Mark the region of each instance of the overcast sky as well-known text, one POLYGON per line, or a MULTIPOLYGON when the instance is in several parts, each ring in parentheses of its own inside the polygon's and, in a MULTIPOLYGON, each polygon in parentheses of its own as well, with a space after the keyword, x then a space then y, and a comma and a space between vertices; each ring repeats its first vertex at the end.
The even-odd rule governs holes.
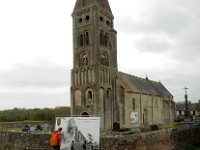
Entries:
MULTIPOLYGON (((63 106, 70 106, 70 71, 72 68, 72 23, 71 14, 76 0, 0 0, 0 110, 5 109, 10 109, 15 107, 26 108, 36 108, 63 106)), ((147 75, 149 79, 156 81, 161 81, 172 94, 176 102, 184 100, 184 92, 183 88, 187 85, 188 89, 189 101, 196 102, 200 99, 200 68, 199 70, 200 62, 200 8, 200 0, 109 0, 112 11, 115 18, 113 22, 118 33, 118 70, 141 77, 145 77, 147 75)))

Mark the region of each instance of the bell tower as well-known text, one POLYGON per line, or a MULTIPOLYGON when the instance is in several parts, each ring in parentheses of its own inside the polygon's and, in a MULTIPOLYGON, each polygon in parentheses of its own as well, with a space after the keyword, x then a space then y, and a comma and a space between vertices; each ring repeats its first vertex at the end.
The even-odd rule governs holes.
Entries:
POLYGON ((72 14, 73 22, 73 67, 71 73, 71 115, 87 115, 92 116, 101 117, 101 130, 107 130, 112 129, 112 124, 116 119, 116 112, 115 108, 117 96, 116 97, 116 92, 117 64, 117 33, 114 28, 113 20, 114 18, 111 10, 109 4, 108 0, 77 0, 72 14))

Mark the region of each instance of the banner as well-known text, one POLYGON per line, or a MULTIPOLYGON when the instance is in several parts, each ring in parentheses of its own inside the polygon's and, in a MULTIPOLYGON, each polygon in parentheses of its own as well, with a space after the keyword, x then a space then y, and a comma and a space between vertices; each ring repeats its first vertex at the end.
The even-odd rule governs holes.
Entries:
POLYGON ((137 112, 131 112, 130 115, 130 122, 134 124, 134 123, 138 123, 139 119, 139 113, 137 112))
POLYGON ((56 117, 55 127, 56 131, 59 127, 62 127, 62 131, 63 137, 60 150, 72 150, 70 149, 77 150, 99 150, 100 138, 100 117, 56 117))

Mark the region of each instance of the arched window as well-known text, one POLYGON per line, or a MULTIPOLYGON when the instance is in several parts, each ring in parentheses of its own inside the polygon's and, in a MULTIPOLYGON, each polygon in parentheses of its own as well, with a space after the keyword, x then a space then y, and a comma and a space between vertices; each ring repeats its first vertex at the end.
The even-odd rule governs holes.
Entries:
POLYGON ((134 111, 136 107, 135 102, 135 98, 133 98, 132 101, 132 108, 134 111))
POLYGON ((85 44, 88 45, 89 45, 89 34, 86 30, 85 35, 85 44))
POLYGON ((102 31, 100 31, 100 45, 104 45, 104 32, 102 31))
POLYGON ((86 21, 89 21, 90 16, 89 18, 88 14, 85 18, 86 21))
POLYGON ((88 91, 88 99, 92 99, 92 91, 88 91))
POLYGON ((80 23, 82 23, 82 18, 79 18, 78 21, 80 23))
POLYGON ((106 53, 102 53, 101 56, 101 65, 108 66, 109 66, 108 59, 108 57, 106 53))
POLYGON ((109 27, 110 23, 107 19, 106 23, 109 27))
POLYGON ((105 43, 105 46, 108 47, 109 43, 108 45, 109 40, 109 36, 107 32, 105 35, 105 40, 104 38, 105 43))
POLYGON ((82 46, 83 46, 83 34, 80 34, 79 41, 79 45, 82 46))
POLYGON ((80 37, 78 33, 76 43, 77 47, 81 46, 80 45, 80 37))
POLYGON ((102 23, 103 21, 104 20, 102 16, 99 17, 101 18, 99 18, 102 23))
POLYGON ((106 93, 106 98, 109 99, 110 99, 111 95, 110 96, 111 93, 109 88, 106 93))
POLYGON ((88 65, 88 55, 85 53, 83 53, 80 58, 79 63, 80 66, 83 66, 88 65))
POLYGON ((93 99, 93 92, 91 88, 88 88, 85 92, 85 96, 86 104, 85 102, 86 105, 90 104, 90 103, 93 99))

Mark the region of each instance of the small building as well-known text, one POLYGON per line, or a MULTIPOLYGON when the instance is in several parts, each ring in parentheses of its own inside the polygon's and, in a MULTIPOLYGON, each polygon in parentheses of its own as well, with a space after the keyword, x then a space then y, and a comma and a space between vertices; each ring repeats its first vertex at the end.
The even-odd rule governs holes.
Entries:
MULTIPOLYGON (((193 119, 195 117, 199 117, 200 115, 199 103, 193 103, 189 102, 188 105, 188 109, 190 113, 190 115, 193 119)), ((182 119, 184 118, 185 114, 185 102, 177 102, 176 105, 176 118, 181 120, 182 119)))

